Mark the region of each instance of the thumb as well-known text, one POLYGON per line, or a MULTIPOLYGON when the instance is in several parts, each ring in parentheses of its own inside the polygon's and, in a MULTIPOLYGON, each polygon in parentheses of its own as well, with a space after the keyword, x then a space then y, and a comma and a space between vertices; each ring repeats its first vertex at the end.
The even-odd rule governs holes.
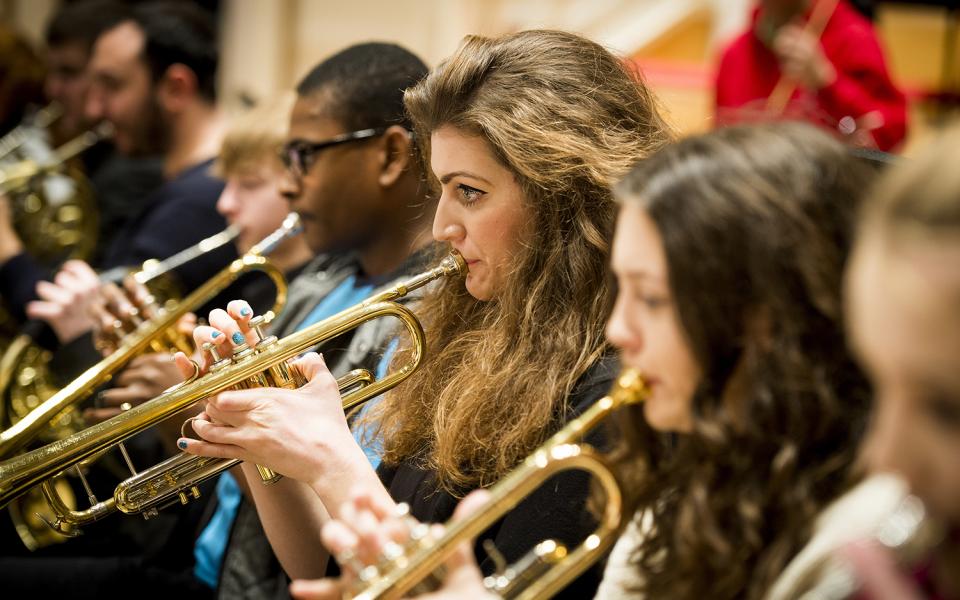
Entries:
POLYGON ((181 351, 176 353, 173 358, 175 364, 183 378, 188 381, 199 374, 199 366, 181 351))
POLYGON ((458 521, 463 519, 484 508, 488 502, 490 497, 489 491, 484 489, 478 489, 467 495, 457 506, 453 514, 453 520, 458 521))
POLYGON ((292 582, 289 589, 291 596, 299 600, 340 600, 342 591, 339 581, 334 579, 322 579, 318 580, 296 580, 292 582))
POLYGON ((306 378, 308 382, 312 382, 319 375, 327 374, 332 377, 326 365, 322 355, 315 352, 308 352, 291 363, 291 367, 297 370, 306 378))

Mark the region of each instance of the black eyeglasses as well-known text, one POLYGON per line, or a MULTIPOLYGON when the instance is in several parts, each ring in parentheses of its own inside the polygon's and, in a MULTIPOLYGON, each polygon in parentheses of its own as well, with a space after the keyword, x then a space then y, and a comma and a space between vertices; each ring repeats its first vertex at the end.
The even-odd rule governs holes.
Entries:
POLYGON ((383 134, 387 128, 371 128, 342 134, 321 142, 309 142, 301 140, 294 140, 284 144, 280 151, 280 159, 288 170, 296 177, 301 177, 310 169, 317 154, 322 150, 345 143, 372 138, 383 134))

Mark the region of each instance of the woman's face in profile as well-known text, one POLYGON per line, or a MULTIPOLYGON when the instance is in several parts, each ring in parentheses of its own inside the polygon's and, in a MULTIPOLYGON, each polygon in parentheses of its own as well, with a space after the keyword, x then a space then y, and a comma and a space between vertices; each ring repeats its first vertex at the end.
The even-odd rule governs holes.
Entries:
POLYGON ((858 244, 847 277, 847 305, 852 345, 874 386, 875 400, 872 421, 864 447, 865 458, 874 470, 898 473, 907 480, 913 493, 921 497, 934 515, 960 525, 960 313, 957 309, 960 292, 960 244, 916 240, 900 244, 894 249, 877 233, 868 231, 858 244))
POLYGON ((618 282, 617 300, 607 328, 607 338, 619 349, 623 366, 639 369, 650 387, 650 394, 644 405, 645 418, 652 427, 661 431, 688 432, 692 429, 692 398, 701 373, 679 321, 669 284, 668 265, 660 234, 654 222, 637 202, 626 202, 621 209, 613 245, 612 267, 618 282))
POLYGON ((520 187, 511 171, 498 162, 483 138, 467 134, 446 125, 431 135, 431 167, 442 188, 433 227, 435 240, 448 242, 463 255, 469 270, 466 280, 466 287, 469 293, 479 300, 489 300, 499 295, 525 241, 529 238, 531 216, 520 187))

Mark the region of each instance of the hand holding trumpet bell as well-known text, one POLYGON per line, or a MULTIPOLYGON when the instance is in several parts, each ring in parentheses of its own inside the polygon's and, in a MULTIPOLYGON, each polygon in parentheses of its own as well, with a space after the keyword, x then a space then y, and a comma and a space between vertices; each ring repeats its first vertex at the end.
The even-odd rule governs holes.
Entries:
MULTIPOLYGON (((200 439, 180 438, 179 447, 188 453, 217 458, 239 459, 267 467, 286 476, 308 484, 315 489, 326 487, 318 480, 354 477, 359 470, 376 479, 363 452, 356 444, 348 427, 336 380, 317 353, 308 353, 293 363, 292 367, 302 373, 308 383, 297 389, 263 388, 225 391, 208 398, 205 410, 191 425, 200 439)), ((227 311, 215 310, 209 316, 210 326, 200 326, 193 332, 197 346, 208 349, 203 352, 201 373, 211 369, 218 357, 229 356, 235 347, 255 342, 257 334, 249 327, 253 312, 245 301, 236 301, 229 303, 227 311)), ((178 364, 185 373, 191 364, 178 354, 178 364)))

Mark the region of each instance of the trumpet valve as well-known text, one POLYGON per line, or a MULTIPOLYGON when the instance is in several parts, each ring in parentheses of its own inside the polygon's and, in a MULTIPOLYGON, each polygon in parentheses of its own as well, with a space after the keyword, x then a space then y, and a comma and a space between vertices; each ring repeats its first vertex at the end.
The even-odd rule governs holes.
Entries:
POLYGON ((182 491, 178 493, 178 498, 182 505, 186 505, 192 500, 199 499, 201 495, 198 486, 193 486, 188 490, 182 491))
POLYGON ((248 326, 255 331, 257 337, 257 341, 254 345, 255 350, 259 350, 277 342, 278 338, 272 335, 268 336, 263 333, 263 328, 272 321, 274 315, 272 311, 268 311, 266 314, 254 316, 248 323, 248 326))
POLYGON ((250 348, 250 347, 246 342, 234 347, 232 360, 235 362, 251 357, 254 353, 254 349, 250 348))
POLYGON ((210 352, 213 357, 214 361, 210 368, 210 372, 214 372, 218 371, 232 363, 231 358, 222 358, 219 354, 217 345, 210 342, 206 342, 200 347, 205 351, 210 352))

